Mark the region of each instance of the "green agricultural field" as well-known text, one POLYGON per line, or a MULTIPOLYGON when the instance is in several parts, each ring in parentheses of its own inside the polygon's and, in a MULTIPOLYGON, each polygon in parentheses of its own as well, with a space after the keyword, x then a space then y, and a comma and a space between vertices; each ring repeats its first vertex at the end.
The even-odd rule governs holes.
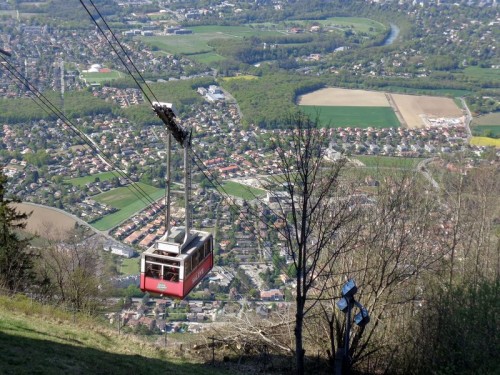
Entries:
POLYGON ((227 82, 242 80, 255 80, 259 78, 259 77, 252 75, 239 75, 241 76, 227 77, 222 77, 221 80, 227 82))
POLYGON ((491 113, 477 117, 473 118, 473 125, 482 126, 500 126, 500 112, 494 112, 496 113, 491 113))
POLYGON ((87 83, 100 83, 108 81, 111 81, 115 79, 121 78, 124 76, 121 72, 114 70, 113 70, 108 73, 93 72, 91 73, 82 73, 81 76, 87 83))
POLYGON ((163 36, 141 37, 141 41, 155 49, 172 54, 186 54, 190 55, 199 54, 212 53, 212 48, 206 43, 214 37, 191 34, 188 35, 171 35, 163 36))
MULTIPOLYGON (((149 202, 145 199, 141 200, 136 194, 140 194, 130 186, 113 189, 104 193, 94 196, 93 199, 98 202, 106 204, 118 209, 118 212, 107 215, 91 224, 98 230, 108 230, 112 228, 128 218, 135 213, 149 205, 149 202)), ((164 190, 156 188, 152 186, 141 183, 135 184, 150 197, 150 200, 157 200, 164 196, 164 190)))
POLYGON ((320 125, 327 127, 351 127, 368 128, 366 127, 380 128, 399 127, 400 124, 392 108, 390 107, 365 107, 343 106, 300 106, 300 109, 313 118, 319 116, 320 125))
POLYGON ((382 32, 386 29, 386 26, 379 22, 369 19, 365 18, 351 17, 335 17, 324 20, 317 21, 324 27, 340 28, 344 30, 350 29, 355 32, 361 32, 369 34, 375 35, 382 32))
POLYGON ((189 28, 194 33, 183 35, 173 35, 146 37, 140 37, 141 41, 162 51, 174 54, 196 55, 199 54, 208 54, 213 52, 213 48, 208 44, 211 40, 220 39, 239 39, 244 37, 272 35, 270 36, 283 35, 275 31, 263 31, 254 29, 248 26, 198 26, 189 28))
POLYGON ((409 94, 422 95, 439 96, 458 97, 470 95, 472 92, 468 90, 454 89, 419 89, 397 86, 390 85, 388 86, 384 86, 384 91, 389 92, 396 93, 409 94))
POLYGON ((249 200, 255 199, 257 197, 261 197, 265 195, 265 191, 261 189, 255 188, 245 185, 232 181, 228 181, 223 184, 223 189, 219 188, 222 194, 227 195, 226 194, 237 197, 242 199, 249 200))
POLYGON ((493 83, 495 82, 500 83, 500 69, 487 68, 483 68, 472 66, 464 69, 464 74, 468 77, 475 78, 481 81, 485 81, 493 83))
POLYGON ((308 29, 310 26, 319 24, 326 29, 337 29, 341 31, 350 30, 354 32, 362 32, 371 35, 376 35, 386 30, 386 26, 379 22, 367 18, 351 17, 334 17, 322 20, 290 20, 278 23, 272 23, 268 22, 264 23, 257 23, 251 24, 252 27, 263 30, 280 30, 284 33, 292 27, 296 26, 308 29))
POLYGON ((496 113, 491 113, 477 117, 473 118, 472 125, 472 130, 474 134, 479 136, 486 135, 496 137, 500 137, 500 112, 494 112, 496 113))
POLYGON ((110 180, 115 177, 119 177, 118 173, 114 172, 102 172, 104 173, 100 173, 92 175, 66 180, 66 181, 74 186, 82 187, 91 182, 94 182, 97 177, 101 181, 106 181, 110 180))
POLYGON ((485 115, 480 116, 472 118, 472 125, 475 126, 500 126, 500 112, 495 112, 493 113, 489 113, 485 115))
POLYGON ((360 161, 368 168, 385 168, 408 169, 414 169, 424 158, 406 158, 400 157, 378 156, 355 156, 351 159, 356 159, 360 161))
POLYGON ((474 135, 481 136, 496 137, 500 137, 500 125, 478 125, 472 127, 472 131, 474 135))
POLYGON ((222 61, 226 59, 222 56, 216 53, 212 52, 206 52, 208 53, 203 53, 192 55, 190 57, 191 59, 196 61, 196 62, 208 65, 213 64, 211 63, 222 61))

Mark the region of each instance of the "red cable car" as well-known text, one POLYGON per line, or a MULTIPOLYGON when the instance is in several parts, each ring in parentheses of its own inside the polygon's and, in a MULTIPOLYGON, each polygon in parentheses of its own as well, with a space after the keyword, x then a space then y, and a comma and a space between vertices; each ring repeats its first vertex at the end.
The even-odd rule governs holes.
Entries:
POLYGON ((140 286, 141 290, 184 299, 189 293, 213 267, 213 238, 211 233, 192 230, 186 240, 185 228, 173 227, 171 231, 142 254, 141 263, 141 275, 140 286))
POLYGON ((191 172, 188 151, 191 146, 191 133, 175 122, 176 113, 172 103, 153 102, 153 109, 167 127, 169 134, 167 141, 166 205, 166 232, 164 236, 142 254, 141 259, 141 269, 140 290, 184 299, 190 292, 213 267, 213 237, 210 233, 190 229, 191 172), (185 227, 175 227, 169 228, 170 220, 170 167, 171 141, 172 135, 184 149, 185 221, 185 227))

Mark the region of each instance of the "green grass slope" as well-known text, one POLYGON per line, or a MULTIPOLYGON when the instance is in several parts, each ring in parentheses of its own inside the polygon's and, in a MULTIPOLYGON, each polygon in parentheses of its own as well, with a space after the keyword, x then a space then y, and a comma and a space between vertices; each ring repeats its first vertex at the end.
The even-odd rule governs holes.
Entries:
POLYGON ((0 374, 177 374, 181 375, 222 374, 226 372, 201 363, 186 362, 169 354, 164 350, 150 345, 131 335, 121 335, 93 319, 77 315, 75 320, 71 314, 51 307, 37 304, 24 297, 11 298, 0 295, 0 374))

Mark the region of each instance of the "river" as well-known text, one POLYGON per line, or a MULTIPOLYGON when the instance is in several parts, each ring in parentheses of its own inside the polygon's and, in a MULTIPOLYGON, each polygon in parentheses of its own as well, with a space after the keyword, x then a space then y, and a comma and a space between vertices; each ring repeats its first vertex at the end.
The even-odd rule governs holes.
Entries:
POLYGON ((389 34, 385 40, 383 41, 382 45, 385 46, 391 45, 396 39, 399 35, 400 31, 399 27, 394 24, 391 23, 390 25, 391 29, 389 34))

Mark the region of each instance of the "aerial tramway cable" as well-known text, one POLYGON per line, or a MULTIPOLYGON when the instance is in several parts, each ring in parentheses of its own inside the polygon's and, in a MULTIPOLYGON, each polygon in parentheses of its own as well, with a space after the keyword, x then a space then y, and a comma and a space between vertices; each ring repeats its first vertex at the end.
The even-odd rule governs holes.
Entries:
MULTIPOLYGON (((96 26, 99 30, 122 63, 123 65, 144 95, 149 103, 152 104, 153 102, 149 97, 135 77, 115 47, 111 42, 106 34, 97 21, 88 8, 85 4, 83 0, 80 0, 80 2, 89 15, 96 26)), ((126 57, 135 70, 138 75, 142 80, 144 84, 148 89, 154 98, 156 102, 159 102, 154 93, 143 77, 116 36, 92 0, 89 1, 100 17, 126 57)))
POLYGON ((91 140, 75 125, 54 105, 35 87, 29 83, 28 79, 21 74, 7 59, 0 55, 3 61, 2 65, 15 79, 21 83, 20 87, 26 88, 33 96, 29 96, 36 104, 48 114, 50 114, 49 111, 59 119, 82 140, 85 144, 89 146, 94 153, 106 164, 112 168, 119 176, 131 182, 131 184, 126 186, 132 192, 142 201, 147 205, 157 205, 155 201, 138 185, 134 182, 128 174, 116 166, 114 162, 106 156, 102 150, 91 140), (46 108, 36 101, 37 98, 46 108))
MULTIPOLYGON (((118 57, 148 101, 153 105, 153 102, 152 102, 128 67, 99 24, 82 0, 80 2, 87 12, 98 29, 108 42, 108 43, 118 57)), ((144 83, 154 97, 153 92, 146 82, 114 33, 93 1, 89 0, 95 10, 129 61, 143 81, 144 83)), ((203 170, 201 166, 195 161, 195 163, 199 169, 212 185, 221 195, 225 195, 225 198, 232 203, 231 205, 237 208, 237 209, 241 214, 242 212, 229 195, 221 184, 217 181, 218 186, 213 182, 203 170)), ((172 117, 166 116, 161 116, 162 121, 165 123, 176 139, 180 143, 182 143, 182 139, 178 137, 185 137, 185 135, 181 135, 175 128, 175 124, 173 125, 174 129, 168 126, 172 119, 172 117)), ((256 217, 268 227, 270 227, 270 225, 261 220, 257 214, 253 213, 252 216, 256 217)), ((201 160, 196 154, 192 148, 190 148, 191 153, 203 163, 201 160)), ((155 96, 156 102, 160 102, 156 98, 155 96)))
MULTIPOLYGON (((255 212, 249 207, 247 212, 243 212, 239 206, 235 203, 233 198, 231 198, 220 182, 215 179, 210 178, 204 170, 204 164, 200 157, 195 153, 193 149, 189 147, 189 150, 195 158, 196 158, 202 163, 199 165, 194 158, 193 160, 198 168, 220 195, 224 197, 229 202, 231 207, 235 208, 237 212, 246 216, 249 214, 265 225, 268 229, 273 227, 265 221, 255 212), (216 181, 217 185, 213 182, 216 181)), ((95 18, 88 9, 83 2, 83 0, 80 0, 80 2, 87 12, 102 34, 108 42, 113 50, 117 55, 122 63, 150 104, 154 107, 154 104, 144 90, 130 70, 125 62, 121 57, 95 18)), ((150 87, 149 87, 141 74, 106 21, 92 0, 89 0, 92 5, 129 61, 154 97, 154 94, 150 87)), ((161 118, 174 137, 180 135, 168 125, 170 119, 161 118)), ((178 142, 182 143, 182 141, 177 138, 178 142)), ((167 228, 170 223, 166 223, 167 228)), ((157 99, 155 103, 159 103, 157 99)), ((256 199, 259 199, 255 196, 256 199)))

